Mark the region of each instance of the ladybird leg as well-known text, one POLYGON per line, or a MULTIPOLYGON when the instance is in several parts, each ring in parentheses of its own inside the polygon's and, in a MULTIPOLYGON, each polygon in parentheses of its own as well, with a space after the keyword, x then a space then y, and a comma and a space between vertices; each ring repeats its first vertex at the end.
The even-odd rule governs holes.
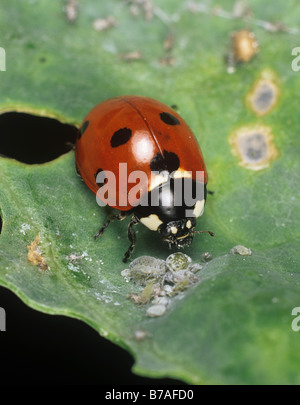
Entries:
POLYGON ((96 239, 103 234, 106 229, 110 223, 111 221, 116 220, 121 220, 125 219, 128 215, 129 214, 125 214, 122 212, 117 213, 119 214, 110 215, 107 219, 106 221, 96 234, 94 236, 95 240, 96 239))
POLYGON ((123 258, 123 262, 126 263, 131 254, 135 247, 136 241, 136 234, 133 228, 134 225, 138 224, 139 221, 138 220, 135 216, 133 216, 130 221, 129 225, 128 226, 128 238, 130 242, 130 245, 123 258))
POLYGON ((215 236, 213 232, 206 230, 198 230, 191 232, 193 235, 203 233, 207 233, 211 236, 213 237, 215 236))
POLYGON ((80 172, 76 163, 75 162, 75 167, 77 174, 80 178, 82 180, 83 180, 80 172))

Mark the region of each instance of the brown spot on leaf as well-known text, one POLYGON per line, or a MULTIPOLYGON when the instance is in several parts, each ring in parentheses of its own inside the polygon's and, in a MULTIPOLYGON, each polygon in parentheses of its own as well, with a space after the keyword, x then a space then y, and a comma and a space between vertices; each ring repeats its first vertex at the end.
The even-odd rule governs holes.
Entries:
POLYGON ((237 64, 247 63, 250 62, 259 51, 259 46, 256 38, 254 33, 246 29, 237 31, 230 33, 230 51, 226 54, 227 66, 227 72, 230 74, 235 73, 237 64))
POLYGON ((64 8, 64 11, 67 19, 70 23, 74 23, 76 21, 78 13, 78 5, 77 0, 67 0, 66 4, 64 8))
POLYGON ((171 66, 175 64, 176 60, 172 56, 168 55, 165 56, 159 59, 159 61, 162 66, 171 66))
POLYGON ((165 52, 169 52, 173 49, 174 45, 174 35, 172 33, 168 33, 164 41, 163 46, 165 52))
POLYGON ((232 43, 232 49, 234 56, 235 62, 242 62, 246 63, 250 61, 258 52, 259 48, 258 47, 258 43, 254 34, 248 30, 242 30, 235 32, 231 35, 232 43))
POLYGON ((117 26, 117 22, 113 16, 109 16, 106 18, 99 18, 93 21, 93 28, 97 31, 102 32, 100 31, 105 31, 113 27, 115 27, 117 26))
POLYGON ((29 262, 41 268, 41 270, 45 271, 48 267, 45 260, 43 256, 39 245, 40 243, 40 234, 38 234, 35 239, 35 240, 30 243, 31 244, 27 246, 28 252, 27 257, 29 262))
POLYGON ((139 60, 143 59, 142 58, 142 53, 139 51, 137 50, 135 51, 124 53, 120 55, 120 59, 125 61, 127 62, 131 62, 139 60))
POLYGON ((230 136, 229 141, 232 146, 232 153, 237 156, 238 156, 240 165, 248 169, 255 170, 260 170, 268 167, 271 161, 278 157, 278 152, 273 142, 273 136, 270 127, 256 125, 258 126, 249 126, 241 127, 230 136))

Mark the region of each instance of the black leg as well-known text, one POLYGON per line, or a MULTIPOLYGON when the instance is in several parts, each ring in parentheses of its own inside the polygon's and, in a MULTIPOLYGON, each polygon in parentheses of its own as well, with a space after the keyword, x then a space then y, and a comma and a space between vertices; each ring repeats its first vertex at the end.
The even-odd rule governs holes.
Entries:
POLYGON ((110 215, 104 224, 94 236, 95 240, 96 239, 101 235, 102 235, 110 223, 111 221, 116 220, 121 220, 125 219, 128 215, 127 213, 119 212, 119 213, 114 215, 110 215))
POLYGON ((123 262, 126 263, 131 254, 134 249, 136 242, 136 234, 133 228, 134 225, 138 224, 138 221, 136 217, 134 216, 133 216, 130 221, 129 225, 128 226, 128 238, 130 242, 130 245, 123 258, 123 262))

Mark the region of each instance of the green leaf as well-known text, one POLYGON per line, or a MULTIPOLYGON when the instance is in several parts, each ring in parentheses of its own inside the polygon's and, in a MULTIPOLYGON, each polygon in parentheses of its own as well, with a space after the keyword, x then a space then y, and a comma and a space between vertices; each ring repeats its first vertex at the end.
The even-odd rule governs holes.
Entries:
MULTIPOLYGON (((200 143, 209 172, 209 188, 213 191, 197 229, 214 230, 215 238, 200 234, 186 252, 196 264, 202 262, 202 254, 207 251, 213 256, 199 273, 202 280, 172 299, 164 316, 153 318, 146 317, 147 305, 138 306, 127 297, 138 288, 131 282, 126 283, 120 272, 126 268, 121 259, 128 246, 125 222, 114 223, 100 240, 95 241, 92 236, 105 220, 107 210, 99 208, 93 195, 75 173, 73 151, 45 164, 27 165, 5 157, 0 159, 0 206, 3 225, 0 237, 0 283, 13 291, 32 307, 48 313, 63 314, 83 320, 104 336, 131 352, 135 359, 134 372, 149 376, 165 376, 178 378, 190 383, 251 384, 300 384, 299 334, 292 329, 292 309, 299 306, 299 235, 300 231, 299 194, 299 120, 298 91, 300 84, 300 73, 292 70, 292 48, 299 46, 298 2, 273 1, 270 5, 255 0, 251 2, 252 16, 234 18, 232 13, 233 1, 222 2, 222 8, 212 1, 199 2, 193 7, 180 0, 153 2, 153 17, 146 21, 142 5, 135 9, 130 1, 80 1, 75 22, 68 21, 61 2, 3 0, 0 7, 1 46, 6 52, 6 71, 0 71, 0 111, 21 111, 58 118, 63 122, 78 125, 93 106, 106 98, 124 94, 139 94, 155 98, 169 105, 177 104, 179 112, 192 128, 200 143), (247 63, 235 65, 235 73, 229 74, 224 56, 230 52, 230 34, 250 25, 259 43, 259 53, 247 63), (266 113, 261 114, 251 108, 251 97, 263 81, 268 90, 253 97, 259 107, 274 99, 266 113), (93 26, 94 19, 111 16, 117 23, 105 31, 97 32, 93 26), (251 257, 229 252, 235 245, 243 245, 252 250, 251 257), (164 51, 164 40, 171 34, 175 40, 172 48, 164 51), (129 52, 140 52, 141 57, 131 62, 127 61, 129 52), (28 261, 28 246, 35 241, 30 250, 35 260, 28 261)), ((170 253, 150 231, 140 225, 135 257, 145 255, 165 259, 170 253)))

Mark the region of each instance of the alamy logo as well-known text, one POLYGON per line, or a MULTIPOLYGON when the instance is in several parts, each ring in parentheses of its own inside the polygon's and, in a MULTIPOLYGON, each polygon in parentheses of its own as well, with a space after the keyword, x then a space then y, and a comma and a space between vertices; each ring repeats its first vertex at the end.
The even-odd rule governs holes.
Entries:
POLYGON ((292 310, 292 311, 291 315, 295 317, 292 321, 291 326, 292 330, 296 332, 298 332, 300 329, 300 307, 294 307, 292 310))
POLYGON ((300 69, 300 47, 296 47, 292 49, 292 56, 297 56, 292 60, 291 67, 294 72, 298 72, 300 69))
POLYGON ((139 205, 144 206, 170 206, 170 204, 177 206, 193 207, 198 200, 201 201, 204 197, 204 171, 195 171, 195 177, 197 181, 193 182, 193 172, 189 171, 184 171, 184 177, 178 170, 171 173, 164 171, 160 172, 156 171, 152 171, 150 176, 145 172, 138 170, 127 172, 127 162, 119 163, 118 175, 108 170, 99 170, 94 177, 99 188, 96 197, 97 202, 99 206, 103 206, 108 205, 112 206, 125 207, 128 205, 132 207, 139 205), (148 190, 151 189, 151 196, 149 200, 148 196, 148 190), (163 192, 158 186, 163 186, 163 192))
POLYGON ((5 311, 1 306, 0 308, 0 331, 6 331, 6 315, 5 311))
POLYGON ((0 47, 0 71, 6 71, 6 53, 4 48, 0 47))

